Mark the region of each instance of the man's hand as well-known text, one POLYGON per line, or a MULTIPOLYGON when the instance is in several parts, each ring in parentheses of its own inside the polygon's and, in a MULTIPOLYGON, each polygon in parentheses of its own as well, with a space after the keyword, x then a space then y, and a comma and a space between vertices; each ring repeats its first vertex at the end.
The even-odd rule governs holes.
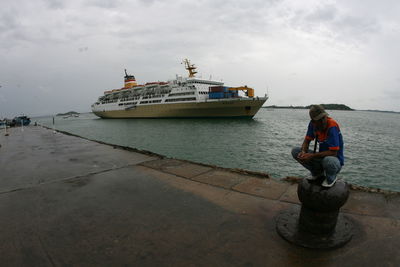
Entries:
POLYGON ((312 153, 300 152, 297 157, 300 162, 306 162, 311 160, 314 156, 314 154, 312 153))

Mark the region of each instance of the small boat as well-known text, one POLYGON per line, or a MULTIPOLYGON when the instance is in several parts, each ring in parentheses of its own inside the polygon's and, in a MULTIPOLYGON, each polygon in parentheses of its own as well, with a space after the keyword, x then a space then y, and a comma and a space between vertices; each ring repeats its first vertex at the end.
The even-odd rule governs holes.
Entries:
POLYGON ((31 120, 30 118, 24 115, 16 117, 12 120, 14 125, 15 126, 28 126, 30 124, 31 120))

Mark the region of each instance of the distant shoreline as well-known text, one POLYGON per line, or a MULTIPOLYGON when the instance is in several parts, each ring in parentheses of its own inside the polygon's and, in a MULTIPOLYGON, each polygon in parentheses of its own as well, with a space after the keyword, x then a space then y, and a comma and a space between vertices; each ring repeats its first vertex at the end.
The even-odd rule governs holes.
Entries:
MULTIPOLYGON (((325 109, 330 110, 345 110, 351 111, 355 110, 343 104, 319 104, 322 105, 325 109)), ((312 106, 311 105, 305 106, 279 106, 274 105, 270 106, 265 106, 262 108, 268 108, 285 109, 308 109, 312 106)))
MULTIPOLYGON (((356 110, 349 107, 345 105, 339 104, 321 104, 328 110, 337 110, 356 111, 374 112, 391 113, 396 114, 400 114, 400 112, 393 111, 377 110, 356 110)), ((309 106, 280 106, 273 105, 269 106, 264 106, 261 108, 280 109, 308 109, 311 107, 309 106)))
POLYGON ((65 113, 60 113, 56 114, 56 116, 60 116, 75 115, 79 115, 79 113, 74 111, 70 111, 65 113))

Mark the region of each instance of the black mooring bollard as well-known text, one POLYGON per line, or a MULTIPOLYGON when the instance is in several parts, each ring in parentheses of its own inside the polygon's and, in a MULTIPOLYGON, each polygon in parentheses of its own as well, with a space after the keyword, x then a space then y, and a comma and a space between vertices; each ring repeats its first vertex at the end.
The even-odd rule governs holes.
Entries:
POLYGON ((337 181, 333 187, 329 188, 324 188, 317 182, 312 182, 304 179, 299 183, 297 192, 300 202, 302 203, 300 211, 286 211, 280 214, 277 219, 276 229, 281 236, 288 241, 301 246, 312 248, 333 248, 342 246, 352 239, 353 229, 352 225, 348 219, 342 216, 339 212, 340 208, 346 203, 349 195, 349 187, 344 181, 337 181))

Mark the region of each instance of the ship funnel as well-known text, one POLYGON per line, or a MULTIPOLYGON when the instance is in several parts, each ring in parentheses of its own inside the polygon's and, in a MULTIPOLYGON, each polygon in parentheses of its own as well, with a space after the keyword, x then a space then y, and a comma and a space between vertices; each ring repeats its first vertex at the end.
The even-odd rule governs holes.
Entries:
POLYGON ((132 75, 128 75, 127 71, 126 70, 125 68, 125 78, 124 76, 125 87, 123 88, 131 88, 135 86, 137 86, 137 84, 134 76, 132 75))

